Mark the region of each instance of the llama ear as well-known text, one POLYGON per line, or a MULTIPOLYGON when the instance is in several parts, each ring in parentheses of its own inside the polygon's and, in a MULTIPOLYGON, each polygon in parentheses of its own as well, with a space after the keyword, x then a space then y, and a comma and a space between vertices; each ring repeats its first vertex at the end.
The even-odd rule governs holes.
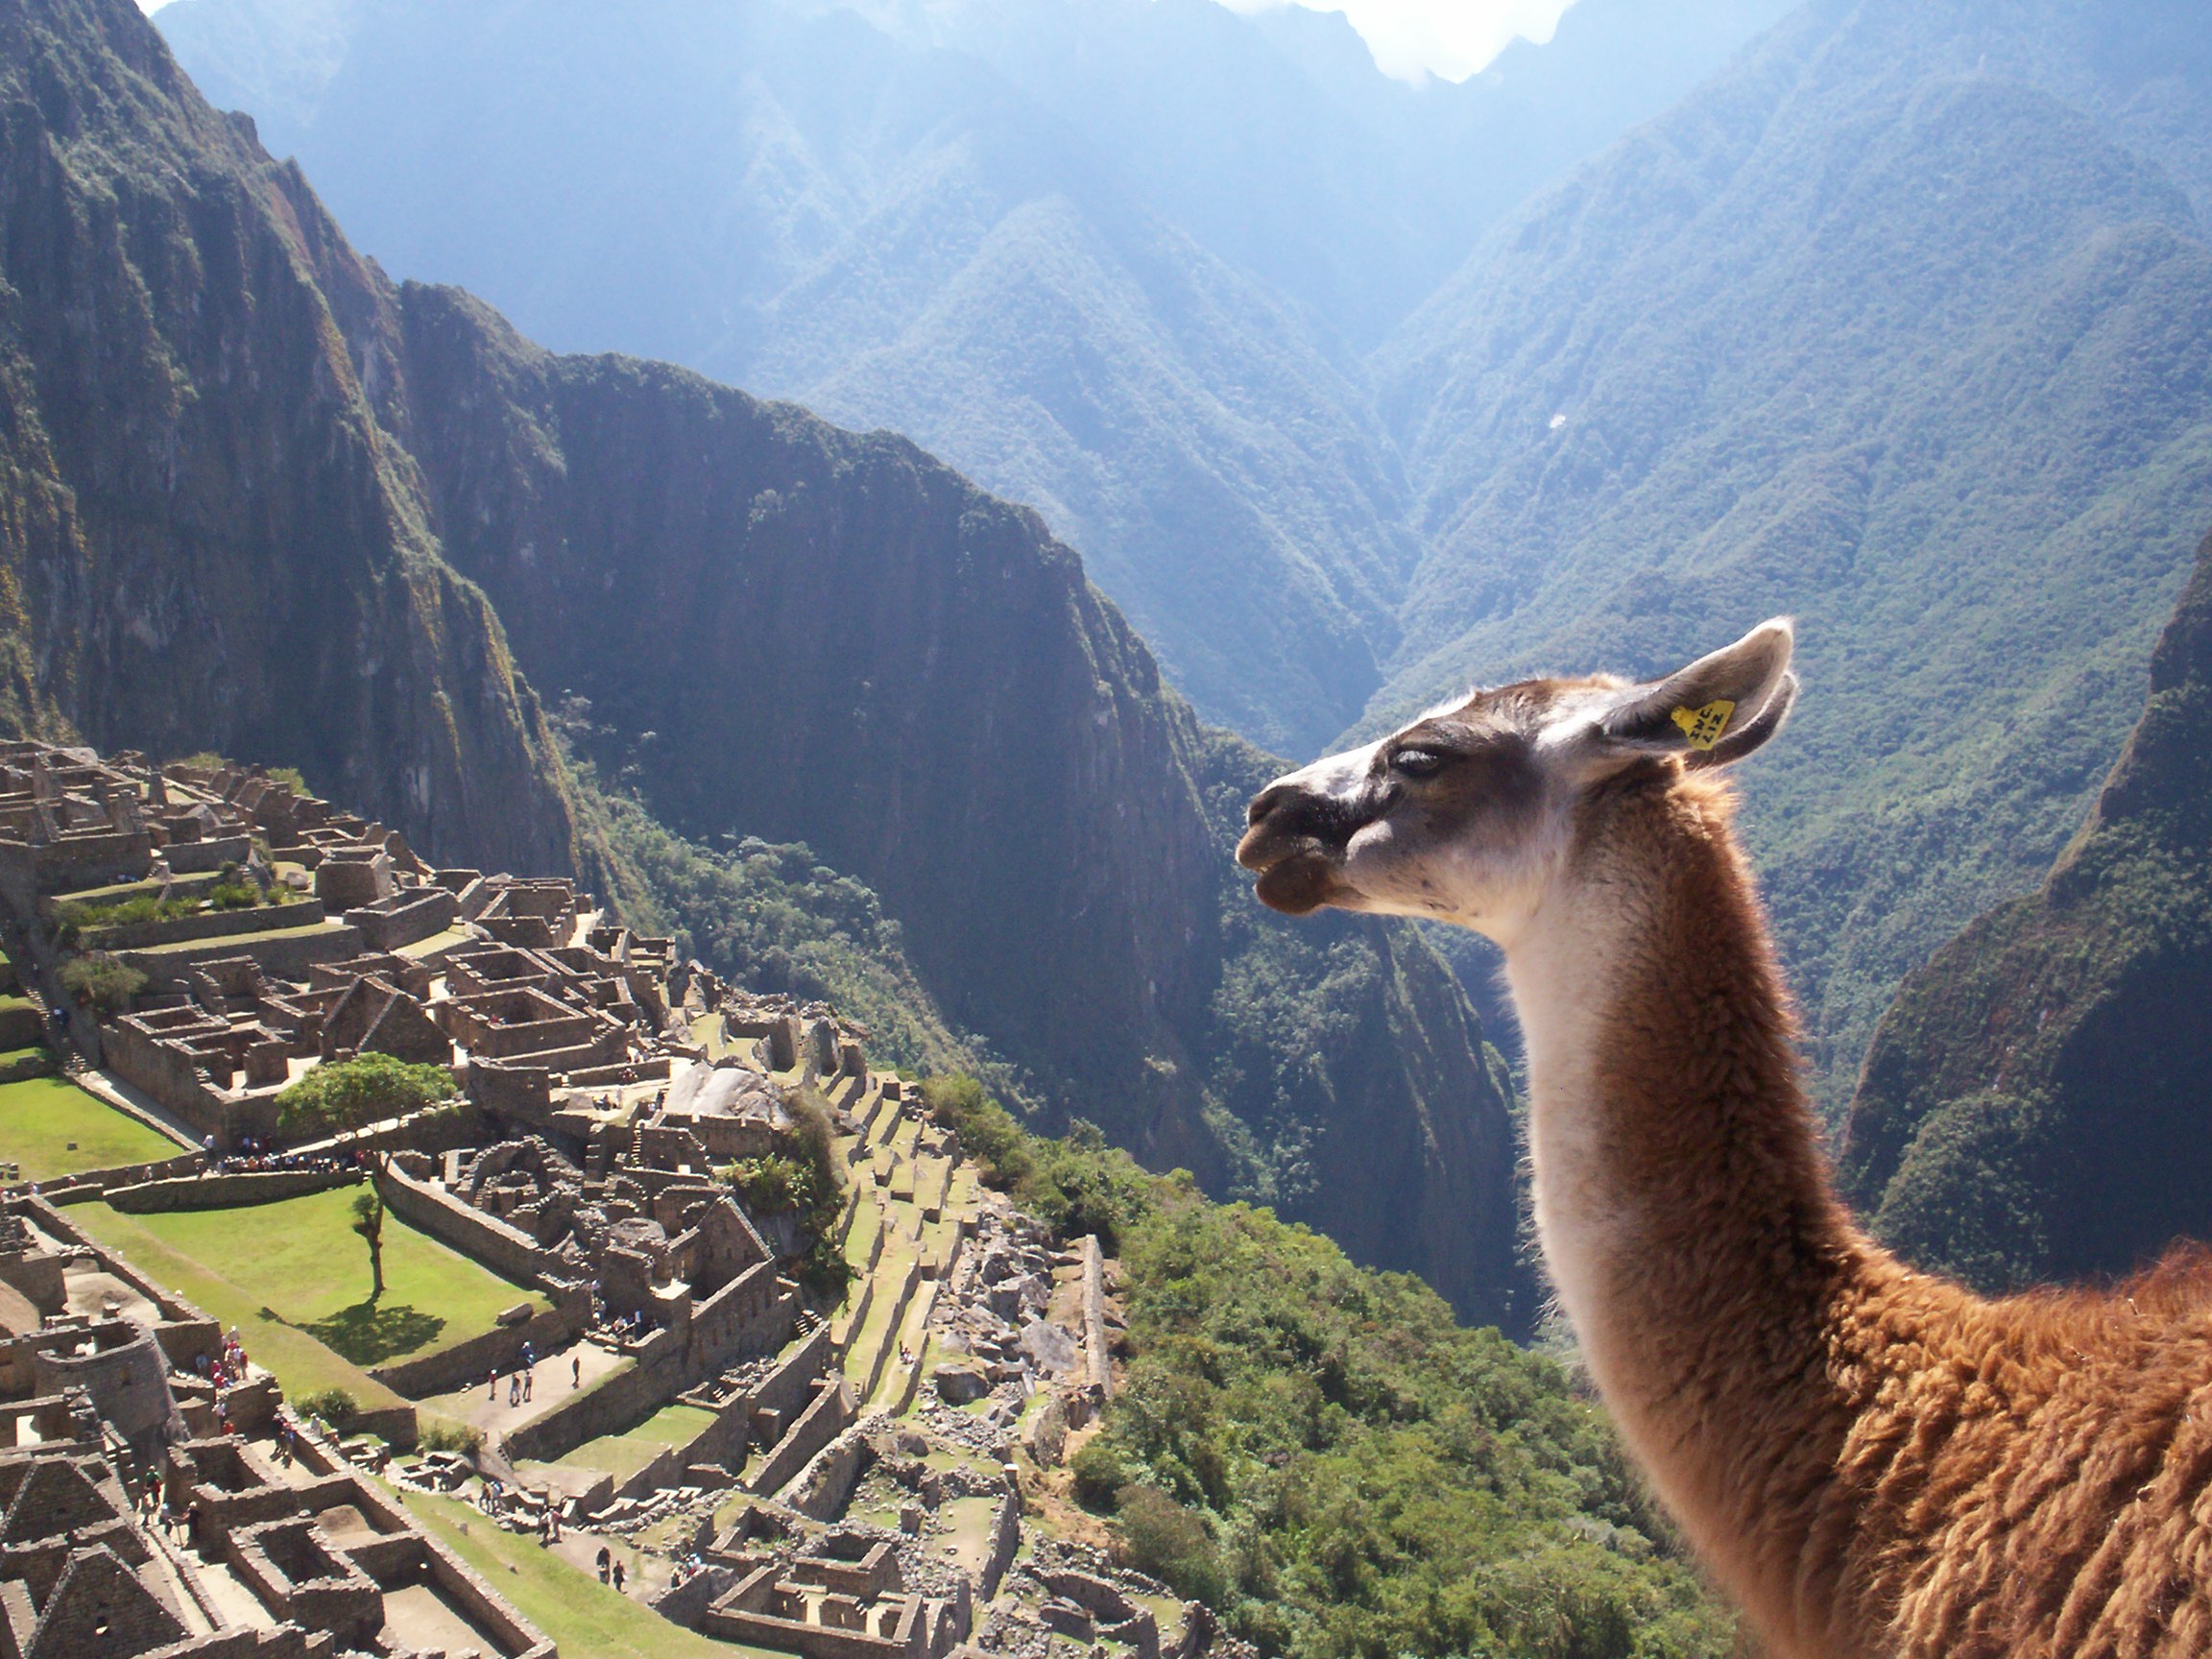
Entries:
POLYGON ((1607 744, 1639 752, 1678 754, 1693 767, 1726 765, 1751 753, 1778 732, 1793 702, 1798 681, 1789 669, 1793 648, 1793 627, 1787 617, 1766 621, 1733 644, 1701 659, 1665 679, 1629 687, 1599 724, 1599 733, 1607 744))

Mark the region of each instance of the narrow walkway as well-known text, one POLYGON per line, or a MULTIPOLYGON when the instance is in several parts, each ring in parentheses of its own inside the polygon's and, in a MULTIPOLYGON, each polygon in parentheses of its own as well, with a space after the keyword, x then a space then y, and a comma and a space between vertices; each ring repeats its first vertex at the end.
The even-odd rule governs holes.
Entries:
POLYGON ((472 1382, 467 1387, 415 1402, 421 1408, 483 1430, 489 1433, 509 1433, 543 1416, 574 1396, 580 1390, 573 1379, 572 1360, 581 1360, 581 1388, 586 1388, 629 1362, 623 1358, 580 1337, 566 1348, 541 1357, 536 1361, 531 1401, 509 1407, 507 1382, 503 1374, 495 1392, 489 1392, 483 1382, 472 1382))

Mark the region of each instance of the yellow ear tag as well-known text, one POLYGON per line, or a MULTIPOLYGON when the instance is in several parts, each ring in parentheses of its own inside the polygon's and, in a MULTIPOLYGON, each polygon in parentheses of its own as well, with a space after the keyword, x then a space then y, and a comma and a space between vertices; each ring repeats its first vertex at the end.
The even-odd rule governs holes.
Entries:
POLYGON ((1675 708, 1670 717, 1685 733, 1691 747, 1700 752, 1710 751, 1724 733, 1736 707, 1732 700, 1717 700, 1695 709, 1685 707, 1675 708))

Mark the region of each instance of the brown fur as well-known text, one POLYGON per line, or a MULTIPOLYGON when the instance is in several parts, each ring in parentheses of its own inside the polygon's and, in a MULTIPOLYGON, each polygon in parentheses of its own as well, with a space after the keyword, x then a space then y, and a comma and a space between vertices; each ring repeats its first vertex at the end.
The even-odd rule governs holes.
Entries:
POLYGON ((2049 1292, 1993 1302, 1906 1267, 1860 1234, 1833 1193, 1799 1077, 1786 996, 1749 877, 1732 837, 1725 788, 1667 762, 1599 787, 1580 806, 1574 860, 1647 898, 1647 924, 1601 1022, 1600 1092, 1612 1109, 1604 1179, 1647 1230, 1635 1278, 1611 1284, 1601 1338, 1639 1358, 1607 1400, 1687 1530, 1777 1650, 1794 1655, 2072 1656, 2212 1654, 2212 1307, 2202 1257, 2192 1254, 2115 1293, 2049 1292))
POLYGON ((1781 726, 1793 693, 1786 625, 1773 624, 1651 687, 1604 679, 1532 682, 1479 694, 1381 743, 1313 763, 1258 797, 1240 852, 1267 902, 1297 913, 1324 904, 1438 916, 1512 934, 1514 882, 1534 881, 1563 911, 1543 996, 1565 1000, 1568 1082, 1538 1083, 1535 1121, 1552 1128, 1547 1180, 1559 1182, 1556 1224, 1586 1288, 1575 1317, 1593 1369, 1630 1447, 1691 1538, 1780 1659, 2111 1659, 2212 1654, 2212 1261, 2193 1250, 2118 1290, 2046 1291, 1994 1302, 1906 1266, 1864 1237, 1835 1196, 1799 1071, 1792 1017, 1754 886, 1731 831, 1732 796, 1712 766, 1747 755, 1781 726), (1667 750, 1669 707, 1718 694, 1751 700, 1744 723, 1712 754, 1667 750), (1605 714, 1585 735, 1541 749, 1547 719, 1596 699, 1605 714), (1557 846, 1553 874, 1524 878, 1527 847, 1557 846), (1448 759, 1407 772, 1407 748, 1448 752, 1448 759))

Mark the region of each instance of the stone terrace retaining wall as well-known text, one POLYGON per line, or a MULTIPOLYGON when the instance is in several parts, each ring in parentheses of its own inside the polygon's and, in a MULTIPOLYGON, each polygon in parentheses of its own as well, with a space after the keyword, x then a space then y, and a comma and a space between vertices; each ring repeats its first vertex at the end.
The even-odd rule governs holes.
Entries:
POLYGON ((89 927, 81 934, 83 949, 117 951, 181 943, 249 936, 259 932, 319 925, 327 919, 321 900, 301 899, 288 903, 89 927))
POLYGON ((578 1284, 564 1293, 553 1309, 541 1311, 524 1323, 498 1328, 434 1354, 370 1371, 373 1378, 401 1394, 415 1399, 449 1392, 483 1382, 494 1367, 504 1373, 519 1363, 522 1347, 527 1341, 541 1358, 560 1349, 589 1326, 591 1296, 589 1285, 578 1284))
POLYGON ((265 932, 228 935, 170 950, 137 949, 119 951, 122 960, 147 974, 151 992, 185 989, 188 969, 220 956, 251 956, 270 977, 304 980, 315 964, 344 960, 362 953, 360 929, 344 924, 328 925, 295 933, 288 919, 283 928, 265 932))
POLYGON ((544 1286, 549 1281, 565 1281, 561 1260, 518 1229, 469 1205, 444 1190, 393 1171, 379 1182, 389 1209, 410 1224, 524 1286, 544 1286))
POLYGON ((114 1210, 132 1214, 254 1206, 358 1183, 362 1179, 359 1171, 278 1170, 193 1175, 108 1187, 104 1198, 114 1210))
POLYGON ((853 1419, 853 1407, 846 1386, 836 1375, 830 1376, 816 1397, 745 1483, 748 1490, 761 1496, 773 1496, 797 1477, 817 1454, 848 1427, 853 1419))

